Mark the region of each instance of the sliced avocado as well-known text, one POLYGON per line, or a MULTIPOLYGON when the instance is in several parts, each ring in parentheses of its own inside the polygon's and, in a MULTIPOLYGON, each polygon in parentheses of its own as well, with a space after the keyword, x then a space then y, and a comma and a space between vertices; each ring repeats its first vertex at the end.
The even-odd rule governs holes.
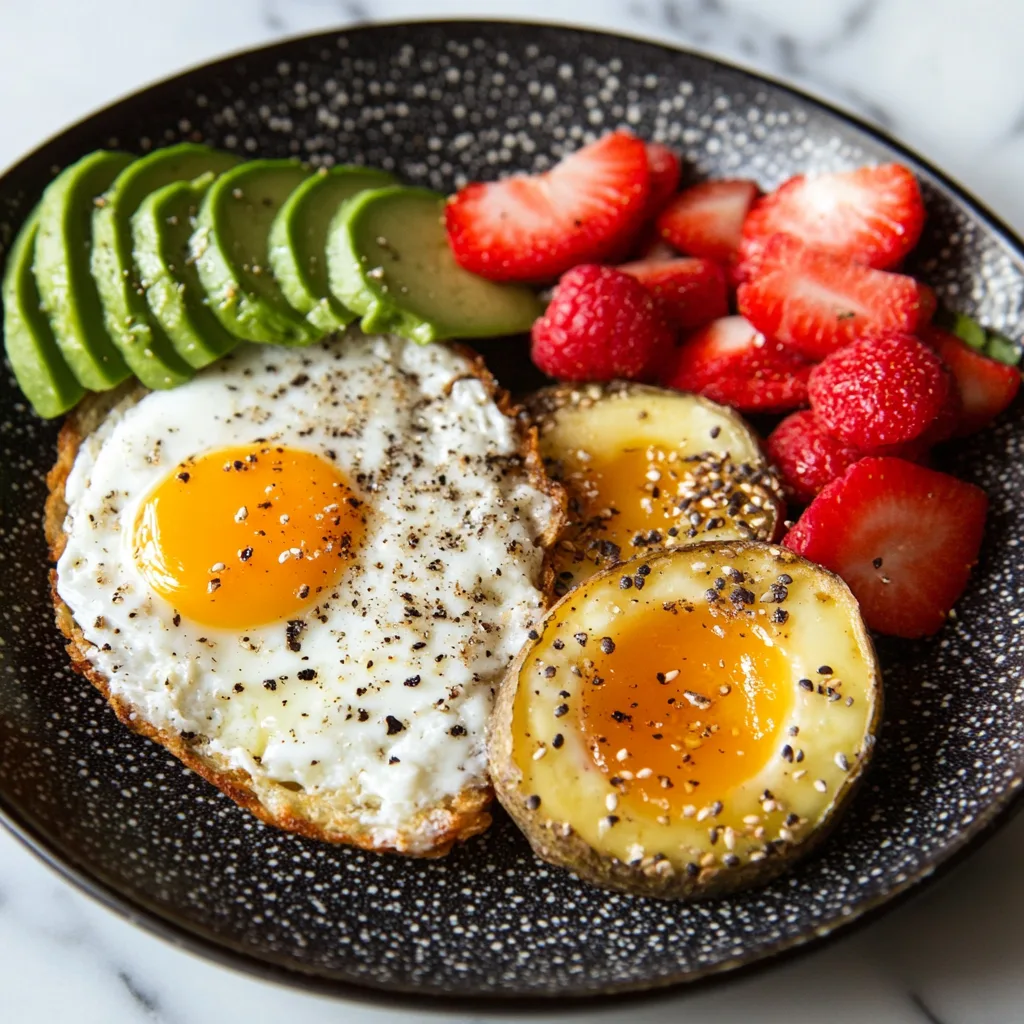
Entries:
POLYGON ((344 204, 331 223, 327 249, 329 278, 332 291, 344 304, 361 315, 364 332, 393 332, 420 343, 451 338, 478 338, 527 332, 543 309, 536 295, 526 288, 492 282, 463 269, 452 256, 443 222, 444 197, 429 190, 395 186, 361 193, 344 204))
POLYGON ((66 412, 84 395, 84 389, 75 378, 62 355, 47 318, 41 308, 39 294, 32 271, 32 263, 38 226, 38 209, 24 223, 9 252, 2 290, 5 347, 7 356, 22 392, 42 418, 52 418, 66 412))
POLYGON ((222 175, 206 193, 189 246, 211 308, 226 329, 242 339, 275 344, 306 345, 320 338, 325 333, 290 306, 271 272, 267 243, 272 222, 288 197, 311 173, 298 162, 283 160, 263 160, 246 163, 222 175))
POLYGON ((209 172, 192 181, 174 182, 155 191, 145 198, 132 218, 133 253, 152 317, 171 339, 176 349, 192 367, 202 368, 232 349, 238 342, 237 338, 226 330, 206 304, 204 291, 194 264, 189 256, 189 241, 201 202, 216 176, 209 172))
POLYGON ((89 154, 64 170, 46 189, 39 206, 39 222, 34 255, 33 270, 43 306, 62 354, 79 383, 89 390, 102 391, 113 387, 128 377, 130 372, 105 325, 103 309, 89 268, 92 245, 92 216, 95 200, 133 159, 130 154, 100 150, 89 154))
POLYGON ((386 172, 357 166, 338 166, 329 170, 322 169, 299 185, 280 209, 271 226, 269 256, 273 272, 288 302, 316 326, 327 332, 347 326, 356 315, 339 302, 330 292, 326 263, 326 245, 329 226, 341 203, 364 190, 384 187, 395 182, 394 177, 386 172))
POLYGON ((93 216, 93 244, 91 268, 104 309, 107 327, 131 369, 143 384, 151 388, 173 387, 191 378, 194 368, 151 315, 133 258, 131 218, 145 198, 153 191, 175 181, 190 180, 206 172, 218 173, 236 165, 239 158, 197 144, 185 143, 155 151, 135 161, 120 174, 104 195, 93 216))

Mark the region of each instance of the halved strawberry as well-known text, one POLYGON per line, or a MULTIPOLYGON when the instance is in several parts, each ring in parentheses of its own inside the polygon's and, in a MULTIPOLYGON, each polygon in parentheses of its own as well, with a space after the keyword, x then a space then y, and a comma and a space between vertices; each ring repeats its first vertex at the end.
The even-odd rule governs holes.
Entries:
POLYGON ((675 152, 661 143, 649 142, 646 146, 649 174, 649 193, 645 218, 652 218, 657 215, 678 189, 681 175, 681 162, 675 152))
POLYGON ((733 261, 740 243, 744 221, 758 193, 758 186, 751 180, 719 180, 699 183, 684 190, 663 209, 656 223, 660 235, 682 252, 727 263, 733 261))
POLYGON ((660 302, 668 320, 682 330, 692 330, 728 313, 728 292, 724 273, 719 265, 709 260, 682 257, 676 259, 639 261, 623 264, 618 269, 640 281, 660 302))
POLYGON ((449 244, 458 263, 468 270, 494 280, 547 281, 579 264, 602 261, 636 231, 645 213, 649 192, 648 156, 644 142, 621 130, 610 134, 564 158, 552 169, 540 175, 516 175, 491 183, 475 183, 464 188, 448 201, 445 213, 449 244))
POLYGON ((925 215, 919 186, 912 172, 902 165, 890 164, 812 177, 796 176, 756 203, 743 225, 740 252, 743 260, 755 258, 774 234, 787 233, 820 250, 879 269, 893 267, 910 252, 920 237, 925 215))
POLYGON ((738 288, 738 308, 759 330, 811 359, 819 359, 876 329, 912 334, 922 322, 921 291, 918 282, 908 276, 876 270, 807 247, 793 236, 779 234, 771 238, 756 261, 752 277, 738 288))
POLYGON ((741 316, 719 318, 689 337, 677 351, 663 382, 669 387, 697 393, 743 412, 782 412, 807 404, 807 379, 812 366, 792 352, 767 339, 741 316))
POLYGON ((993 360, 973 349, 956 336, 930 326, 919 332, 922 339, 932 346, 951 372, 960 400, 960 414, 952 434, 965 436, 985 427, 1011 404, 1021 388, 1021 370, 993 360))
POLYGON ((867 626, 886 634, 914 639, 938 632, 965 586, 980 549, 988 503, 985 493, 976 486, 900 459, 864 458, 822 490, 782 541, 787 547, 839 574, 857 597, 867 626))

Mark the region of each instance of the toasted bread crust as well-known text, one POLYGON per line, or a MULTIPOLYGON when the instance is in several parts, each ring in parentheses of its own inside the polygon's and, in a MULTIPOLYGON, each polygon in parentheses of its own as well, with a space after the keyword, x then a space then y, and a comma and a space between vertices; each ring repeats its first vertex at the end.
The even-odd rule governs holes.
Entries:
MULTIPOLYGON (((109 679, 89 661, 90 644, 59 592, 56 566, 49 573, 57 626, 66 639, 66 646, 73 668, 97 687, 124 726, 160 744, 191 769, 265 823, 311 838, 381 852, 396 852, 412 856, 437 857, 447 854, 454 844, 487 830, 492 820, 488 809, 494 795, 491 785, 469 787, 424 812, 386 842, 365 827, 350 813, 344 793, 310 795, 267 779, 255 779, 248 772, 230 765, 224 756, 204 749, 202 738, 186 738, 179 733, 158 727, 143 717, 135 707, 110 691, 109 679)), ((48 494, 45 506, 44 528, 52 562, 57 563, 66 546, 65 520, 67 515, 66 484, 81 445, 117 403, 139 401, 148 392, 135 384, 85 398, 67 417, 58 436, 57 460, 47 476, 48 494)), ((479 356, 470 349, 458 348, 472 363, 474 376, 482 382, 502 412, 517 422, 520 459, 532 485, 552 499, 554 514, 539 542, 545 549, 542 585, 546 606, 552 602, 554 577, 548 553, 565 523, 565 497, 562 488, 546 476, 538 447, 536 430, 523 420, 507 393, 500 389, 479 356)))

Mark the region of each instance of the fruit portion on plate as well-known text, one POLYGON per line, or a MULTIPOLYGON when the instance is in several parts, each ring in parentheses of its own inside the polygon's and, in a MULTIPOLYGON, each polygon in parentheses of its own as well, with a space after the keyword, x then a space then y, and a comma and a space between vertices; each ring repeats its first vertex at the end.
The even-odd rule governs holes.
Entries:
POLYGON ((935 448, 988 425, 1017 397, 1016 346, 966 318, 938 310, 933 290, 899 269, 918 241, 926 213, 913 173, 896 164, 791 179, 766 196, 751 180, 692 183, 680 191, 681 161, 668 147, 616 130, 540 173, 469 185, 449 198, 355 165, 317 171, 291 160, 248 160, 189 143, 145 155, 95 152, 58 174, 12 246, 4 281, 5 346, 20 387, 40 415, 65 420, 47 513, 57 615, 74 663, 106 695, 125 724, 155 739, 266 822, 331 841, 431 857, 488 827, 491 785, 540 855, 599 885, 654 896, 696 898, 771 879, 823 838, 867 765, 879 722, 882 682, 867 629, 915 639, 941 630, 979 557, 988 503, 983 491, 932 467, 935 448), (554 382, 513 404, 473 351, 449 341, 505 337, 554 382))

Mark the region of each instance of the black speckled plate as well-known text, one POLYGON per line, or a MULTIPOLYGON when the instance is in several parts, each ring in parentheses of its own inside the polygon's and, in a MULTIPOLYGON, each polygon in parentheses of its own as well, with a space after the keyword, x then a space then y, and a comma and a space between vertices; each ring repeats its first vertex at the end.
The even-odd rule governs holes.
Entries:
MULTIPOLYGON (((517 1009, 558 998, 576 1001, 692 983, 773 959, 879 911, 975 845, 1016 806, 1024 760, 1024 503, 1024 425, 1020 401, 1014 416, 950 453, 951 469, 988 490, 993 509, 982 561, 952 623, 933 641, 882 643, 888 710, 870 777, 823 851, 765 890, 697 905, 678 905, 603 893, 537 861, 508 819, 441 861, 410 861, 317 844, 263 827, 156 746, 125 731, 90 687, 68 670, 48 599, 41 511, 57 428, 35 420, 5 377, 0 394, 0 812, 17 834, 75 883, 153 931, 228 964, 309 988, 366 1000, 517 1009)), ((703 57, 644 42, 562 28, 496 23, 437 23, 371 27, 286 42, 206 66, 139 93, 76 125, 29 156, 0 179, 0 253, 56 170, 98 146, 147 149, 189 137, 255 156, 297 155, 316 163, 356 159, 443 190, 506 170, 547 167, 566 151, 619 124, 684 153, 689 176, 752 176, 769 188, 793 173, 900 158, 921 176, 930 213, 912 268, 948 302, 1018 339, 1024 302, 1022 243, 941 174, 861 124, 789 89, 703 57)), ((523 384, 520 352, 495 366, 506 386, 523 384)))

